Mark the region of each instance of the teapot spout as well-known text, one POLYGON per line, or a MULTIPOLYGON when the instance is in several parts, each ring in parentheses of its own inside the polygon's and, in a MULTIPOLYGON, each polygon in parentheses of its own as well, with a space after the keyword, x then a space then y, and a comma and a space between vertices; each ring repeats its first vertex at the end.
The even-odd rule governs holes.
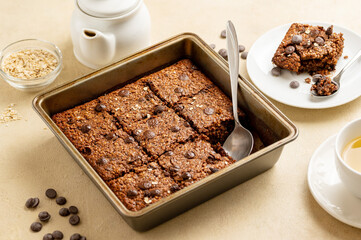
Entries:
POLYGON ((110 63, 113 58, 115 54, 115 38, 113 34, 105 34, 97 30, 84 28, 80 33, 81 35, 79 39, 80 50, 84 60, 87 64, 85 65, 95 68, 106 65, 106 64, 110 63))

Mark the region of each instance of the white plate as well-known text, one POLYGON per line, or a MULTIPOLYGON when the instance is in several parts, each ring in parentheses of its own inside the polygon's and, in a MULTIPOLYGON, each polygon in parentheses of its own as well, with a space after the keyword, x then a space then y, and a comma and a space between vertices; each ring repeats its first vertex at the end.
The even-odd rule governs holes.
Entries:
POLYGON ((308 185, 313 196, 320 206, 331 215, 342 222, 343 222, 354 227, 361 228, 361 200, 350 193, 344 186, 337 173, 335 162, 336 158, 335 147, 336 134, 321 144, 314 153, 310 161, 308 169, 308 185))
MULTIPOLYGON (((315 98, 310 95, 311 84, 307 84, 304 80, 310 76, 306 73, 297 75, 297 74, 283 69, 281 76, 277 77, 272 76, 270 71, 274 67, 271 61, 275 51, 285 35, 291 24, 287 24, 273 29, 261 36, 253 45, 249 52, 247 59, 247 71, 253 82, 261 91, 270 97, 282 103, 296 107, 312 109, 320 109, 338 106, 349 102, 355 99, 361 95, 361 70, 360 72, 361 61, 356 62, 343 76, 341 80, 341 87, 339 93, 333 97, 321 100, 315 98), (294 80, 300 82, 300 88, 294 89, 289 87, 289 83, 294 80)), ((342 68, 357 52, 361 47, 361 37, 357 34, 343 27, 333 24, 314 22, 304 22, 308 24, 322 26, 326 28, 331 25, 334 25, 334 32, 343 32, 345 41, 343 53, 338 62, 336 68, 336 72, 342 68), (348 60, 342 57, 348 55, 348 60)))

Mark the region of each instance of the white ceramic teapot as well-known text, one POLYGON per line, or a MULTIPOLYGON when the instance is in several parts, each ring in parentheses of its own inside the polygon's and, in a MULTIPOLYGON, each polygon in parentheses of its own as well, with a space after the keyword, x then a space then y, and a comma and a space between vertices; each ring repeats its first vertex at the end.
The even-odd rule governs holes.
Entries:
POLYGON ((98 68, 120 59, 150 45, 150 18, 148 10, 142 0, 75 0, 76 7, 73 13, 71 21, 71 35, 74 53, 77 59, 83 64, 91 68, 98 68))

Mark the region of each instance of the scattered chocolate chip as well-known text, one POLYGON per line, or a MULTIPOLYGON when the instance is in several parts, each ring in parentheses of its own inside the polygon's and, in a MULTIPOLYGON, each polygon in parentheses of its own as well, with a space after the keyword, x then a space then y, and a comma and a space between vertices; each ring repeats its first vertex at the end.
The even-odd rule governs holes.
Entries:
POLYGON ((80 220, 79 216, 77 215, 73 215, 69 218, 69 222, 71 225, 75 225, 79 224, 80 220))
POLYGON ((294 88, 298 88, 300 84, 299 83, 298 81, 293 81, 290 83, 290 87, 296 89, 294 88))
POLYGON ((149 118, 151 119, 147 120, 148 126, 153 127, 157 126, 159 123, 158 119, 154 118, 149 118))
POLYGON ((173 126, 169 129, 173 132, 179 132, 180 131, 180 127, 178 126, 173 126))
POLYGON ((56 198, 56 202, 58 205, 62 205, 66 204, 67 201, 65 197, 58 197, 56 198))
POLYGON ((25 206, 28 208, 32 208, 33 205, 35 201, 34 202, 34 198, 30 198, 26 201, 25 206))
POLYGON ((332 25, 328 27, 326 31, 327 36, 328 35, 331 35, 333 32, 333 25, 332 25))
POLYGON ((156 135, 153 131, 149 130, 147 130, 144 132, 144 136, 148 139, 151 139, 155 137, 156 135))
POLYGON ((168 151, 163 155, 167 156, 171 156, 174 155, 174 152, 172 151, 168 151))
POLYGON ((279 67, 274 67, 273 69, 272 67, 271 74, 274 76, 280 76, 282 72, 282 69, 279 67))
POLYGON ((224 58, 226 60, 228 60, 228 53, 226 49, 223 48, 219 50, 218 53, 218 54, 224 58))
POLYGON ((57 194, 56 190, 55 190, 51 188, 50 188, 46 190, 45 194, 48 198, 52 199, 56 198, 57 194))
POLYGON ((210 169, 212 173, 214 173, 220 170, 217 168, 210 167, 209 169, 210 169))
POLYGON ((208 115, 213 115, 215 112, 214 108, 208 107, 207 106, 204 110, 204 113, 208 115))
POLYGON ((245 50, 245 46, 241 45, 239 45, 238 48, 239 48, 239 52, 244 52, 245 50))
POLYGON ((35 197, 34 200, 32 207, 32 208, 36 208, 38 205, 40 201, 39 198, 35 197))
POLYGON ((247 59, 248 53, 249 52, 242 52, 241 57, 243 59, 247 59))
POLYGON ((153 197, 160 196, 161 195, 161 191, 158 189, 154 189, 150 190, 150 196, 153 197))
POLYGON ((75 234, 71 235, 70 240, 80 240, 81 239, 81 235, 78 233, 73 233, 75 234))
POLYGON ((64 237, 62 232, 57 230, 55 230, 52 234, 53 238, 56 239, 63 239, 63 237, 64 237))
POLYGON ((96 161, 97 166, 98 165, 104 165, 108 163, 108 159, 104 157, 102 157, 100 158, 96 161))
POLYGON ((133 137, 129 136, 125 138, 124 141, 126 144, 133 143, 135 140, 133 137))
POLYGON ((31 224, 30 229, 34 232, 39 232, 42 228, 42 224, 39 222, 35 222, 31 224))
POLYGON ((156 106, 155 106, 154 110, 154 114, 158 114, 161 113, 166 110, 166 107, 163 105, 158 105, 156 106))
POLYGON ((324 39, 322 37, 317 37, 315 40, 315 44, 316 42, 319 46, 323 46, 325 43, 324 39))
POLYGON ((138 191, 134 189, 131 189, 127 191, 127 197, 132 198, 137 196, 138 195, 138 191))
POLYGON ((139 183, 138 186, 140 189, 145 190, 146 190, 152 187, 152 186, 151 182, 147 181, 143 181, 139 183))
POLYGON ((216 45, 212 43, 208 45, 213 49, 217 48, 216 47, 216 45))
POLYGON ((91 129, 91 126, 87 124, 83 124, 85 125, 82 125, 80 130, 84 133, 88 133, 91 129))
POLYGON ((172 192, 176 192, 176 191, 180 190, 180 188, 178 184, 174 184, 172 185, 171 185, 170 189, 172 192))
POLYGON ((138 100, 138 102, 145 102, 146 100, 146 98, 144 97, 140 97, 138 100))
POLYGON ((188 122, 184 122, 184 126, 186 127, 190 127, 190 124, 188 122))
POLYGON ((118 95, 122 97, 126 97, 130 95, 130 94, 129 90, 124 89, 120 91, 119 91, 118 95))
POLYGON ((287 54, 291 54, 295 51, 295 47, 293 46, 287 46, 285 49, 285 53, 287 54))
POLYGON ((43 240, 53 240, 54 239, 51 233, 48 233, 43 236, 43 240))
POLYGON ((302 41, 302 36, 300 35, 295 35, 291 38, 293 39, 291 40, 293 44, 300 44, 302 41))
POLYGON ((103 104, 99 103, 95 106, 95 110, 98 112, 104 111, 103 110, 107 107, 103 104))
POLYGON ((324 77, 320 74, 316 74, 312 76, 312 80, 313 82, 317 82, 317 81, 322 79, 324 77))
POLYGON ((105 137, 106 139, 110 141, 111 140, 115 139, 116 137, 117 136, 113 133, 108 133, 105 137))
POLYGON ((48 220, 52 217, 51 216, 47 211, 43 211, 39 213, 38 216, 39 220, 43 222, 45 222, 50 221, 48 220))
POLYGON ((319 34, 319 30, 315 29, 314 29, 310 31, 310 36, 314 38, 318 36, 319 34))
POLYGON ((70 212, 68 208, 61 208, 59 211, 59 215, 62 216, 66 216, 70 215, 70 212))
POLYGON ((183 180, 187 180, 192 178, 192 175, 188 172, 184 172, 181 176, 183 180))
POLYGON ((193 159, 195 157, 195 153, 192 151, 187 151, 184 156, 189 159, 193 159))
POLYGON ((137 136, 142 135, 140 134, 144 131, 141 129, 135 129, 133 132, 134 135, 137 136))
POLYGON ((90 155, 92 151, 90 147, 86 147, 82 149, 81 150, 81 151, 83 154, 90 155))
POLYGON ((176 104, 174 108, 176 112, 177 110, 178 112, 184 109, 184 106, 180 104, 177 104, 177 106, 176 104))
POLYGON ((179 78, 180 80, 185 81, 189 80, 189 76, 186 74, 184 73, 180 75, 179 78))
POLYGON ((175 93, 182 93, 184 91, 183 88, 180 87, 176 87, 174 90, 175 93))
POLYGON ((222 30, 220 36, 222 38, 226 38, 226 30, 222 30))

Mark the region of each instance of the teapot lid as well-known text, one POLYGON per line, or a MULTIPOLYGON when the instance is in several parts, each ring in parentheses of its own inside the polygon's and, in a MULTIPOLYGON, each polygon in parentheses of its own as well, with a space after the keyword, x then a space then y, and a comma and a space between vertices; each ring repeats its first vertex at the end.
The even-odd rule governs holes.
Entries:
POLYGON ((80 9, 84 12, 90 15, 97 17, 102 17, 106 18, 113 17, 117 17, 125 14, 129 12, 135 8, 141 0, 77 0, 77 3, 80 9))

